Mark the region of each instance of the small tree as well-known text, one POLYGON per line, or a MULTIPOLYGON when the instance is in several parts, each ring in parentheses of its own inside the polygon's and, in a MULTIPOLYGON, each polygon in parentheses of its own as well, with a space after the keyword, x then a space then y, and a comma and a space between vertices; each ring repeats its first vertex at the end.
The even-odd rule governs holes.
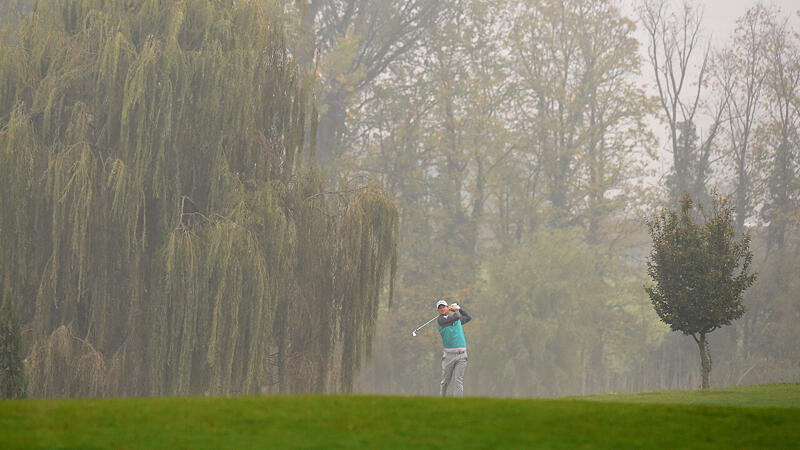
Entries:
POLYGON ((691 336, 699 346, 703 389, 708 388, 711 360, 706 336, 714 330, 742 316, 744 312, 742 301, 743 292, 755 282, 756 274, 748 272, 752 259, 752 254, 749 249, 750 235, 744 235, 737 239, 733 221, 733 210, 726 199, 714 196, 710 214, 704 214, 705 224, 696 223, 692 217, 693 202, 687 194, 681 201, 681 214, 665 209, 647 223, 653 242, 653 247, 647 262, 649 275, 656 283, 645 287, 659 317, 674 330, 691 336))
POLYGON ((0 295, 0 398, 11 399, 24 398, 26 393, 25 378, 21 346, 19 319, 8 290, 0 295))

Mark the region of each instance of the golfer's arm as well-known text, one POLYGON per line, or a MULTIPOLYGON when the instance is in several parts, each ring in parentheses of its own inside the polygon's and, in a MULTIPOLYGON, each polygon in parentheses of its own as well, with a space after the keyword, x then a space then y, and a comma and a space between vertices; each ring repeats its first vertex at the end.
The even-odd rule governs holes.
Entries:
POLYGON ((459 311, 455 311, 452 315, 444 316, 446 315, 440 315, 438 319, 438 324, 443 327, 445 327, 453 323, 462 318, 462 316, 459 311))
POLYGON ((462 306, 459 311, 461 316, 461 321, 462 325, 463 325, 469 322, 472 318, 468 312, 462 306))

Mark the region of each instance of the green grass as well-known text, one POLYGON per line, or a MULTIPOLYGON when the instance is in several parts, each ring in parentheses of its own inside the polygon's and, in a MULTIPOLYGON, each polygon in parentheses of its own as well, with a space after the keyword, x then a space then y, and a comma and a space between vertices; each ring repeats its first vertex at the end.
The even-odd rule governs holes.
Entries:
POLYGON ((222 398, 94 399, 0 401, 0 448, 380 448, 654 448, 735 448, 796 447, 800 439, 800 384, 788 384, 705 391, 583 397, 579 399, 518 399, 351 396, 282 396, 222 398))
POLYGON ((779 384, 748 386, 730 388, 714 389, 703 391, 669 391, 629 394, 610 394, 576 397, 571 398, 584 400, 635 403, 645 403, 696 404, 735 406, 800 408, 800 384, 783 383, 779 384))

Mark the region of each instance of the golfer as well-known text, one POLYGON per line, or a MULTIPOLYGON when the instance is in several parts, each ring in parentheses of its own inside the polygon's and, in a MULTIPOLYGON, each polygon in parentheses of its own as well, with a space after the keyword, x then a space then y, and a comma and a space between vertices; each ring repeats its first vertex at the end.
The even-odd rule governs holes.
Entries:
POLYGON ((464 391, 463 380, 467 362, 466 342, 462 326, 472 319, 467 311, 456 304, 450 305, 444 300, 440 300, 435 304, 439 315, 437 319, 437 326, 442 338, 444 351, 442 357, 442 378, 440 392, 441 396, 446 396, 447 389, 451 381, 455 379, 454 396, 461 397, 464 391))

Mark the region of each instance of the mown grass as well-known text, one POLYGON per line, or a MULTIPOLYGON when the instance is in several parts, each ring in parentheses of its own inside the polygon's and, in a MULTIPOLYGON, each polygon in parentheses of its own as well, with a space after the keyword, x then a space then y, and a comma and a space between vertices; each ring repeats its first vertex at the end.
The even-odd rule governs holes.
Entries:
POLYGON ((285 396, 217 398, 92 399, 0 401, 0 448, 403 448, 763 448, 768 447, 795 448, 800 440, 800 406, 794 399, 781 403, 777 397, 797 398, 800 384, 740 388, 709 392, 662 393, 595 397, 576 399, 523 399, 399 397, 383 396, 285 396))
POLYGON ((777 384, 735 387, 731 388, 711 389, 704 391, 668 391, 628 394, 609 394, 578 397, 569 397, 576 399, 599 401, 635 403, 660 403, 695 404, 760 407, 777 407, 800 408, 800 384, 783 383, 777 384))

